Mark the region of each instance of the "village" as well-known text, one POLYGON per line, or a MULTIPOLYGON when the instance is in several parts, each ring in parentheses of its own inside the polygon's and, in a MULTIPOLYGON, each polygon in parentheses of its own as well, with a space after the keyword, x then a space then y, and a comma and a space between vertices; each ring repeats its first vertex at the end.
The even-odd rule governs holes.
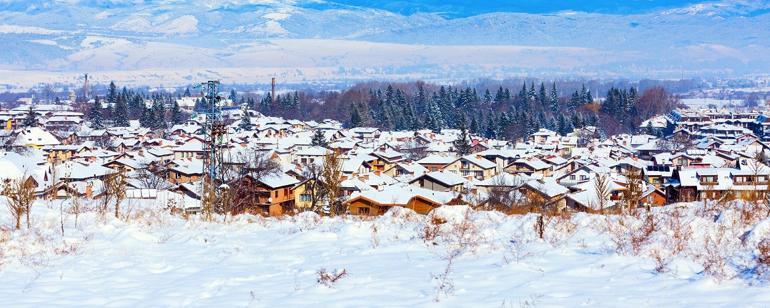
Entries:
POLYGON ((22 102, 15 108, 0 111, 0 121, 6 125, 0 136, 5 149, 0 158, 5 183, 21 182, 40 199, 66 199, 101 200, 121 190, 117 201, 154 200, 159 207, 187 214, 210 212, 237 214, 246 212, 268 216, 280 216, 312 211, 325 215, 380 215, 395 207, 406 207, 424 215, 443 205, 462 205, 510 213, 561 211, 601 213, 614 212, 622 208, 650 208, 681 202, 712 200, 764 200, 770 187, 770 170, 766 165, 769 146, 762 137, 770 128, 770 119, 760 112, 707 109, 682 109, 644 121, 636 134, 601 136, 595 127, 578 128, 565 135, 542 128, 521 141, 496 140, 472 135, 462 129, 386 131, 370 127, 345 127, 335 120, 305 121, 266 116, 243 107, 222 111, 226 130, 218 146, 220 175, 214 182, 216 197, 207 196, 205 160, 210 150, 204 135, 206 114, 197 114, 192 110, 194 98, 184 97, 176 102, 192 115, 187 121, 164 130, 146 128, 131 120, 129 127, 92 128, 82 112, 76 112, 67 99, 57 104, 22 102))

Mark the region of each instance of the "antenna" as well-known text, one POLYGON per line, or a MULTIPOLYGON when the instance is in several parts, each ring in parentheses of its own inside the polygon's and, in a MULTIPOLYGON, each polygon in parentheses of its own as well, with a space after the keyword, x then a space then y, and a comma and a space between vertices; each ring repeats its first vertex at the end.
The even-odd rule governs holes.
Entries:
POLYGON ((222 159, 222 149, 224 142, 224 136, 226 132, 226 128, 222 120, 220 103, 222 98, 219 94, 220 81, 208 81, 201 84, 204 96, 203 97, 205 121, 203 129, 204 135, 204 155, 203 172, 207 174, 204 180, 204 184, 211 184, 215 181, 224 182, 224 177, 221 171, 222 159))

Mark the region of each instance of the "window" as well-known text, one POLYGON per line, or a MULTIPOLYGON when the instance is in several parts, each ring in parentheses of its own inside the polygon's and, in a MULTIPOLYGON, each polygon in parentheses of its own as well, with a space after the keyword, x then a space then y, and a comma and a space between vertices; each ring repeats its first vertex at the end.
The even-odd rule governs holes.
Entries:
POLYGON ((570 175, 570 180, 574 180, 572 181, 576 180, 576 176, 573 174, 574 175, 570 175))
POLYGON ((311 195, 309 194, 301 194, 300 197, 300 201, 305 202, 311 202, 311 195))
POLYGON ((278 196, 278 191, 276 191, 278 190, 274 191, 274 198, 277 198, 278 196))
POLYGON ((370 213, 370 208, 366 207, 360 207, 362 208, 358 208, 358 214, 363 215, 369 215, 370 213))

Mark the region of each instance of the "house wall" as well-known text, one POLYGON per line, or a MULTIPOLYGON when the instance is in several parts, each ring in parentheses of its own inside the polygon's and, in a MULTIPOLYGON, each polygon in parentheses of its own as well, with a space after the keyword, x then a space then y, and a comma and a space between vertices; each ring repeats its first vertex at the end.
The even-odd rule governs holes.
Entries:
POLYGON ((359 199, 354 200, 348 204, 349 212, 355 215, 361 215, 370 216, 381 215, 386 211, 386 207, 374 203, 368 200, 361 198, 357 198, 359 199))
POLYGON ((444 167, 444 170, 447 171, 453 172, 462 176, 470 175, 480 180, 488 179, 494 176, 495 170, 494 168, 487 169, 483 169, 477 165, 466 161, 462 159, 460 159, 444 167))
MULTIPOLYGON (((461 188, 454 189, 454 187, 449 187, 439 183, 431 180, 428 178, 423 177, 419 180, 412 183, 412 185, 436 191, 446 192, 454 190, 459 191, 460 189, 461 188)), ((460 186, 462 185, 458 185, 456 186, 460 186)))

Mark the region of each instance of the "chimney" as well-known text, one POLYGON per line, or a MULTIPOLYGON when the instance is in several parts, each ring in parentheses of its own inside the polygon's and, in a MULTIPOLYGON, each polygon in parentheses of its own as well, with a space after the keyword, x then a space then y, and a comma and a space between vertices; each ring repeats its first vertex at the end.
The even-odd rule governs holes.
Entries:
POLYGON ((85 76, 83 89, 84 93, 84 98, 87 102, 88 100, 89 88, 88 79, 88 75, 86 72, 85 76))
POLYGON ((381 172, 380 170, 376 170, 375 173, 375 175, 380 176, 381 172))
POLYGON ((275 103, 275 89, 276 81, 275 77, 272 77, 271 82, 271 99, 272 99, 271 103, 275 103))

